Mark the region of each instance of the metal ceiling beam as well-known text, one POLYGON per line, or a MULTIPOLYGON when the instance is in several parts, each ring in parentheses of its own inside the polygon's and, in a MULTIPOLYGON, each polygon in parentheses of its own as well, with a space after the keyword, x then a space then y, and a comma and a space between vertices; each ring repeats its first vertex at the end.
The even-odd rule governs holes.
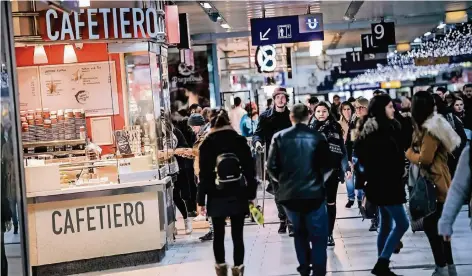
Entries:
MULTIPOLYGON (((324 30, 332 32, 346 32, 365 29, 371 29, 371 24, 375 22, 371 20, 358 20, 351 22, 329 23, 324 24, 324 30)), ((444 19, 444 14, 434 14, 436 15, 431 15, 411 17, 407 17, 397 18, 394 20, 387 20, 391 22, 395 22, 396 26, 409 26, 414 27, 414 25, 429 24, 437 24, 444 19)), ((219 39, 246 37, 251 36, 250 31, 240 31, 236 32, 212 33, 205 33, 195 34, 191 36, 192 40, 197 43, 212 43, 219 39)))

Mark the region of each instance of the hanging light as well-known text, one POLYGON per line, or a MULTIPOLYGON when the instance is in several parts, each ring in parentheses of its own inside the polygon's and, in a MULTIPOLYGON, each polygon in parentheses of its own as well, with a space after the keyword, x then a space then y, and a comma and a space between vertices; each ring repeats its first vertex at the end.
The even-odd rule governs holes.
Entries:
POLYGON ((36 45, 34 49, 34 64, 46 64, 48 63, 48 59, 43 45, 36 45))
POLYGON ((323 48, 323 44, 322 46, 323 41, 310 41, 309 44, 309 50, 310 56, 320 56, 322 52, 323 48))
POLYGON ((431 32, 427 32, 423 35, 426 37, 432 34, 431 32))
POLYGON ((90 7, 90 0, 79 0, 79 7, 84 8, 90 7))
POLYGON ((64 50, 64 63, 76 63, 77 61, 77 57, 73 45, 65 45, 64 50))
POLYGON ((443 29, 446 25, 446 24, 441 22, 437 27, 437 29, 443 29))

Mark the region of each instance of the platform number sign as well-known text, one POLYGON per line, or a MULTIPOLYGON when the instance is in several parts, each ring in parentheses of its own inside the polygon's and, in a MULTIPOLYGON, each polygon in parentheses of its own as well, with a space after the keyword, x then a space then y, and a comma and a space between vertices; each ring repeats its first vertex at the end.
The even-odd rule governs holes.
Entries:
POLYGON ((379 45, 374 38, 374 34, 362 34, 361 37, 361 44, 362 52, 365 54, 386 53, 388 52, 388 45, 379 45))
POLYGON ((395 26, 394 22, 381 22, 377 23, 371 24, 371 29, 373 38, 375 45, 377 45, 380 47, 387 47, 387 49, 389 45, 395 45, 396 43, 395 32, 395 26))
POLYGON ((346 52, 346 62, 351 63, 358 63, 363 61, 364 60, 364 56, 362 52, 358 51, 355 51, 351 52, 346 52))

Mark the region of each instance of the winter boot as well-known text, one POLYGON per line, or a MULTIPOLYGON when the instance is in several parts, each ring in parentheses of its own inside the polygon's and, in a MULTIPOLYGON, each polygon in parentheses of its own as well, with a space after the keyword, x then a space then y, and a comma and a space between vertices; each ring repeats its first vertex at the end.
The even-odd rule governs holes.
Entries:
POLYGON ((399 254, 401 250, 404 246, 401 240, 394 250, 393 254, 394 253, 395 254, 399 254))
POLYGON ((18 225, 14 225, 14 234, 17 235, 18 233, 18 229, 19 229, 18 225))
POLYGON ((354 205, 354 201, 352 200, 348 200, 348 202, 345 206, 345 208, 350 208, 354 205))
POLYGON ((289 237, 294 237, 295 234, 294 231, 293 225, 290 223, 288 225, 289 237))
POLYGON ((286 220, 282 220, 281 219, 279 228, 278 233, 281 234, 285 234, 287 231, 287 222, 286 220))
POLYGON ((335 242, 333 236, 331 235, 329 235, 328 238, 327 246, 335 246, 335 242))
POLYGON ((185 229, 185 233, 188 235, 192 233, 193 231, 192 221, 190 217, 188 217, 188 218, 184 220, 185 229))
POLYGON ((371 272, 373 275, 382 276, 398 276, 398 275, 392 272, 389 267, 389 260, 381 258, 379 258, 376 264, 372 270, 371 272))
POLYGON ((218 276, 227 276, 228 274, 228 268, 227 264, 223 263, 225 264, 215 264, 215 268, 216 274, 218 276))
POLYGON ((449 276, 448 267, 442 267, 436 266, 436 267, 432 275, 433 276, 449 276))
POLYGON ((232 276, 243 276, 244 274, 244 265, 241 265, 237 267, 232 267, 232 276))
POLYGON ((459 275, 457 273, 456 266, 454 265, 448 265, 448 268, 449 276, 455 276, 459 275))
POLYGON ((378 219, 376 218, 371 220, 371 225, 369 229, 370 232, 376 232, 378 228, 378 219))
POLYGON ((199 240, 203 242, 205 241, 209 241, 213 240, 213 231, 210 230, 208 233, 198 239, 201 239, 199 240))

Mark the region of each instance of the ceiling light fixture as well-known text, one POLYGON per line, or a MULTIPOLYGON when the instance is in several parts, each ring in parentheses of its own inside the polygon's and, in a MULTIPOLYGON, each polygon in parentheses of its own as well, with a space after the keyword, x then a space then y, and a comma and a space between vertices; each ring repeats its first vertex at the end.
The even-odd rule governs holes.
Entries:
POLYGON ((413 42, 416 43, 421 43, 422 41, 422 39, 418 37, 416 38, 415 38, 413 42))
POLYGON ((201 4, 203 8, 207 9, 211 9, 212 7, 212 5, 211 4, 207 2, 202 2, 204 3, 199 3, 201 4))
POLYGON ((43 45, 38 45, 34 47, 34 64, 46 64, 48 63, 48 59, 43 45))
POLYGON ((427 32, 423 35, 426 37, 432 34, 431 32, 427 32))
POLYGON ((82 8, 90 7, 90 0, 79 0, 79 7, 82 8))
POLYGON ((323 46, 323 41, 310 41, 309 44, 309 50, 310 56, 319 56, 322 54, 323 46))
POLYGON ((227 23, 223 23, 222 25, 221 23, 221 27, 226 29, 230 29, 231 28, 227 23))
POLYGON ((446 24, 441 22, 437 27, 437 29, 443 29, 446 25, 446 24))

